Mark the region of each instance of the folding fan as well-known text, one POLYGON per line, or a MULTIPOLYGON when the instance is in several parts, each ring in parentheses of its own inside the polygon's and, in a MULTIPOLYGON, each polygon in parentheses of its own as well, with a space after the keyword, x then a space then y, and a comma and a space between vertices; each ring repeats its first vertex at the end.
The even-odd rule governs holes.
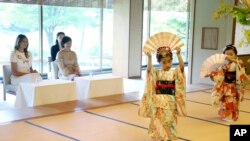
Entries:
POLYGON ((225 64, 227 61, 225 60, 226 56, 225 54, 217 54, 213 55, 207 58, 203 63, 200 69, 200 75, 201 77, 205 77, 206 75, 211 73, 211 72, 216 70, 219 67, 225 64))
POLYGON ((155 53, 158 48, 161 47, 166 46, 170 47, 170 48, 172 51, 183 46, 184 44, 180 38, 176 35, 172 33, 168 32, 159 32, 159 33, 152 35, 146 42, 144 46, 143 50, 146 54, 146 52, 155 53))

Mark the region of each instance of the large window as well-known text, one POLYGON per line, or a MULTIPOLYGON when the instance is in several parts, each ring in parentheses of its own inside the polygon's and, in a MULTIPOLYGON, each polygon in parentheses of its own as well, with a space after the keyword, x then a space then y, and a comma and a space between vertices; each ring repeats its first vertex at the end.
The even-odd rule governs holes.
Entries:
MULTIPOLYGON (((17 35, 21 34, 25 34, 27 37, 29 41, 29 45, 28 50, 32 52, 34 61, 33 64, 36 69, 40 69, 39 64, 40 53, 39 44, 39 6, 37 5, 26 5, 20 4, 4 3, 0 3, 0 30, 1 46, 0 65, 2 69, 2 64, 10 64, 9 59, 10 61, 10 54, 14 49, 15 42, 17 35)), ((2 70, 1 68, 0 75, 1 77, 2 75, 2 70)))
MULTIPOLYGON (((188 58, 187 47, 188 35, 189 13, 188 8, 189 4, 188 0, 144 0, 144 25, 143 44, 145 43, 147 38, 152 35, 159 32, 171 32, 179 36, 183 41, 185 45, 182 49, 182 55, 185 62, 187 62, 188 58)), ((143 56, 143 60, 142 65, 146 65, 146 58, 144 54, 143 56)), ((175 55, 173 59, 173 63, 179 63, 175 55)), ((155 57, 153 57, 153 64, 158 64, 155 57)))
MULTIPOLYGON (((18 34, 25 34, 29 40, 29 49, 32 53, 34 58, 33 67, 44 73, 49 72, 50 68, 48 61, 48 57, 50 57, 50 47, 55 44, 57 32, 61 31, 72 38, 72 50, 76 52, 81 70, 86 71, 93 71, 111 70, 112 64, 112 49, 113 27, 112 25, 113 21, 113 17, 112 0, 96 0, 92 1, 88 1, 83 3, 78 3, 74 4, 69 2, 70 5, 62 5, 66 3, 56 3, 64 6, 58 5, 56 7, 54 2, 47 1, 46 5, 27 4, 5 3, 0 3, 0 36, 2 44, 1 47, 4 52, 0 57, 0 67, 4 64, 9 64, 10 53, 14 48, 15 40, 18 34)), ((2 76, 2 69, 0 70, 0 76, 2 76)))
POLYGON ((50 56, 50 47, 55 43, 56 37, 57 32, 61 31, 72 38, 72 50, 76 52, 77 54, 80 67, 83 70, 87 70, 100 69, 100 62, 101 46, 100 35, 101 33, 100 28, 101 22, 100 18, 101 14, 101 8, 95 8, 73 7, 69 7, 47 6, 43 6, 43 39, 43 43, 44 57, 47 58, 50 56))

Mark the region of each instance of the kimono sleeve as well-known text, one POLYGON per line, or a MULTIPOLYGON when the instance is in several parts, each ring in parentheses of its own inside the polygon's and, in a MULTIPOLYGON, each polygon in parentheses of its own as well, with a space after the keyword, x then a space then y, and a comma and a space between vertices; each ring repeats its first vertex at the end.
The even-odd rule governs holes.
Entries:
POLYGON ((239 59, 237 60, 236 71, 236 77, 237 81, 236 82, 237 84, 241 84, 247 82, 244 80, 248 80, 246 79, 250 80, 248 76, 246 74, 245 69, 245 65, 243 61, 239 59))
POLYGON ((138 115, 142 117, 146 117, 148 118, 152 117, 153 113, 152 102, 152 98, 155 93, 155 89, 153 88, 155 88, 156 76, 156 71, 152 66, 152 69, 151 70, 147 70, 146 79, 145 87, 144 89, 144 93, 140 102, 138 113, 138 115))
POLYGON ((185 101, 186 99, 186 82, 184 73, 183 73, 179 67, 178 66, 175 70, 176 75, 175 79, 176 91, 175 97, 176 101, 177 113, 179 116, 186 116, 187 114, 185 101))
POLYGON ((245 69, 245 65, 242 60, 238 59, 237 61, 236 70, 236 78, 237 92, 240 100, 242 101, 244 97, 245 91, 246 82, 247 78, 249 81, 250 79, 246 74, 245 69))
POLYGON ((224 72, 222 67, 218 68, 218 70, 211 73, 212 80, 214 81, 214 86, 212 90, 212 105, 213 107, 217 107, 221 104, 221 100, 223 96, 223 92, 224 88, 223 90, 224 86, 223 88, 224 78, 224 72))

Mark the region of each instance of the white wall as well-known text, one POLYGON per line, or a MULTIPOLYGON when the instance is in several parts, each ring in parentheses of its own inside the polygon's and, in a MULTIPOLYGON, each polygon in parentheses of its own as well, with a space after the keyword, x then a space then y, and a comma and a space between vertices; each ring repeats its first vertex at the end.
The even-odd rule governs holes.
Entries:
MULTIPOLYGON (((188 82, 192 84, 199 83, 212 84, 211 80, 209 79, 200 78, 200 68, 202 63, 205 59, 211 55, 218 53, 222 53, 222 50, 225 45, 231 43, 232 33, 232 19, 230 18, 226 19, 222 18, 219 20, 215 21, 212 17, 213 12, 219 7, 220 0, 191 0, 191 23, 190 27, 189 56, 189 78, 188 82), (202 27, 219 27, 219 35, 218 50, 209 50, 201 49, 202 31, 202 27)), ((141 69, 141 48, 142 26, 142 8, 143 0, 114 0, 114 29, 113 52, 113 74, 127 78, 132 77, 140 77, 141 69)), ((225 2, 232 2, 235 0, 225 0, 225 2)))
POLYGON ((113 26, 114 30, 113 28, 113 56, 112 69, 113 75, 128 77, 128 61, 129 41, 129 18, 128 18, 130 14, 130 0, 115 0, 114 3, 114 15, 113 20, 114 18, 113 26))
POLYGON ((114 31, 113 44, 113 64, 112 69, 113 75, 121 76, 125 78, 140 78, 141 76, 141 59, 142 43, 143 21, 143 0, 115 0, 114 3, 114 28, 113 33, 114 31))
POLYGON ((131 10, 130 15, 130 29, 129 33, 130 37, 129 52, 129 78, 140 78, 141 76, 141 72, 142 56, 142 52, 141 54, 142 49, 142 45, 143 27, 143 0, 131 0, 130 6, 131 10))
MULTIPOLYGON (((200 78, 200 69, 201 65, 205 59, 211 55, 218 53, 222 53, 222 50, 226 45, 231 43, 232 33, 232 19, 230 18, 224 19, 226 18, 222 18, 216 21, 212 18, 212 13, 218 8, 220 1, 221 0, 191 0, 191 5, 194 9, 191 12, 191 20, 194 21, 192 26, 191 24, 190 42, 189 46, 190 50, 191 62, 189 62, 189 76, 191 76, 191 78, 189 82, 192 84, 202 83, 207 84, 212 84, 212 82, 209 78, 203 79, 205 78, 200 78), (201 49, 202 31, 202 27, 218 27, 219 29, 218 50, 213 50, 201 49)), ((225 0, 225 2, 230 1, 232 0, 225 0)))

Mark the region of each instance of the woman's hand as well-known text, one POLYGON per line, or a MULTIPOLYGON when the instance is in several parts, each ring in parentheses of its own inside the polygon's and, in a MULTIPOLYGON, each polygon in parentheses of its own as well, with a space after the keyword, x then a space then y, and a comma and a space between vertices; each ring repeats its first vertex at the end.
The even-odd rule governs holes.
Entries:
POLYGON ((17 69, 17 63, 11 62, 11 71, 13 75, 18 76, 22 76, 27 74, 29 73, 18 72, 17 69))
POLYGON ((39 72, 31 67, 30 68, 30 73, 37 73, 39 72))
POLYGON ((77 72, 76 70, 75 75, 79 76, 83 76, 82 75, 78 70, 77 72))
POLYGON ((38 71, 36 70, 32 70, 31 73, 38 73, 38 71))
POLYGON ((80 72, 79 68, 74 68, 74 74, 77 76, 82 76, 81 72, 80 72))

